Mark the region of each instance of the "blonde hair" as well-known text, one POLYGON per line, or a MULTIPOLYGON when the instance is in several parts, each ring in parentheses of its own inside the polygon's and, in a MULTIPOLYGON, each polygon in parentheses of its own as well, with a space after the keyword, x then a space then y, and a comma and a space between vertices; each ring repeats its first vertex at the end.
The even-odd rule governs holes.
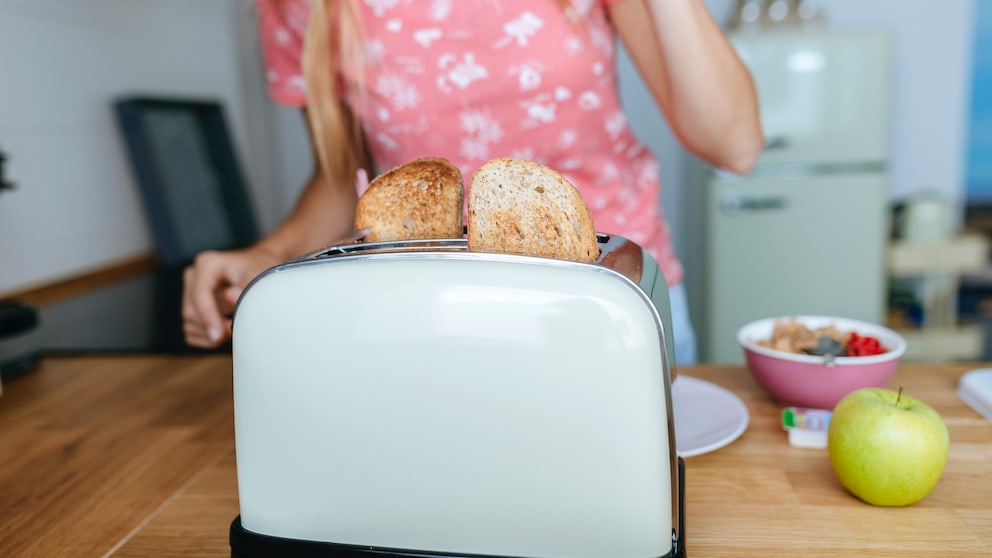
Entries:
POLYGON ((358 169, 368 169, 371 161, 366 148, 359 118, 349 107, 346 100, 349 95, 362 95, 363 90, 361 66, 362 60, 362 42, 360 14, 355 2, 334 0, 312 0, 310 17, 303 47, 303 71, 307 94, 307 117, 313 139, 317 162, 331 187, 340 189, 353 188, 358 169))
MULTIPOLYGON (((313 139, 317 162, 325 178, 333 188, 353 188, 357 171, 362 168, 371 172, 372 160, 367 148, 359 117, 346 102, 348 98, 360 101, 364 97, 363 50, 363 28, 360 9, 354 0, 312 0, 310 16, 303 49, 303 71, 307 94, 307 118, 313 139)), ((571 0, 555 0, 566 16, 573 21, 574 9, 571 0)))

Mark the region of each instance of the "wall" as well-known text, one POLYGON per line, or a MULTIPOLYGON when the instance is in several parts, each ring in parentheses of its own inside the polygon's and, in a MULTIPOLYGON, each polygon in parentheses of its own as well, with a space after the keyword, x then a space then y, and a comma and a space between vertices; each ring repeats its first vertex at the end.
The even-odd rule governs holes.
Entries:
POLYGON ((966 168, 967 198, 976 202, 989 203, 992 199, 992 3, 984 2, 976 5, 974 48, 973 52, 986 54, 974 57, 972 69, 971 98, 968 142, 968 154, 966 168))
MULTIPOLYGON (((152 247, 141 204, 111 110, 111 101, 127 92, 217 98, 223 100, 239 152, 251 153, 246 136, 257 131, 246 127, 244 82, 255 62, 244 68, 238 49, 250 2, 183 0, 90 0, 83 2, 60 0, 0 0, 0 148, 9 155, 6 174, 19 188, 0 195, 0 295, 37 285, 146 253, 152 247)), ((249 180, 256 176, 251 158, 245 157, 249 180)))
POLYGON ((891 182, 890 192, 893 198, 901 199, 922 191, 937 191, 957 200, 963 195, 965 162, 975 7, 974 0, 953 0, 937 3, 922 0, 869 2, 857 0, 832 0, 826 3, 831 23, 837 26, 871 26, 889 29, 892 33, 894 48, 894 80, 891 182))

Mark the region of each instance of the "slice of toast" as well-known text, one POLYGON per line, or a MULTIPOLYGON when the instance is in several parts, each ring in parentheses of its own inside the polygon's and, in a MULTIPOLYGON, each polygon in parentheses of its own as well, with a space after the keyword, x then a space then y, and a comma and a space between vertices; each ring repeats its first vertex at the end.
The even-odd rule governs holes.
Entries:
POLYGON ((358 200, 354 225, 356 230, 371 229, 365 237, 366 242, 421 239, 461 238, 464 232, 463 221, 464 184, 461 171, 446 159, 437 157, 426 157, 397 166, 375 177, 358 200))
POLYGON ((590 263, 598 258, 599 253, 594 224, 587 205, 578 190, 558 172, 540 163, 520 159, 500 158, 489 161, 474 173, 469 191, 468 216, 468 247, 469 251, 504 253, 539 256, 590 263))

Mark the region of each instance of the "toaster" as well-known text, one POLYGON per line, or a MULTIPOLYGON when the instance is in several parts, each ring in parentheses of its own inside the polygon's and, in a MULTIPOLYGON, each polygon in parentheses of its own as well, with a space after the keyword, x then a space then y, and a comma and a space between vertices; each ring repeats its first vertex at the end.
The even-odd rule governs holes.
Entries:
POLYGON ((259 275, 243 292, 233 319, 234 404, 239 513, 230 526, 231 557, 428 557, 653 558, 684 555, 683 462, 676 449, 671 390, 673 351, 667 284, 655 261, 640 246, 620 236, 598 234, 600 253, 595 263, 583 263, 528 256, 469 252, 464 238, 339 245, 272 268, 259 275))

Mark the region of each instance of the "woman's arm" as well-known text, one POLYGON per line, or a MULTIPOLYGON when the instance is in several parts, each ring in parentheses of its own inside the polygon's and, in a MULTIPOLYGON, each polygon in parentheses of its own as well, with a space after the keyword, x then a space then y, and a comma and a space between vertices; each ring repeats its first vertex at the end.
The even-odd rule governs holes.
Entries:
MULTIPOLYGON (((279 227, 256 245, 261 249, 267 250, 285 260, 328 246, 333 241, 344 237, 352 231, 357 200, 357 193, 354 184, 341 185, 328 183, 319 163, 315 151, 313 173, 291 213, 279 227)), ((308 123, 308 130, 311 146, 315 146, 312 130, 309 125, 309 120, 304 113, 304 118, 308 123)))
POLYGON ((715 166, 741 174, 750 170, 760 154, 764 141, 760 123, 757 96, 751 76, 734 49, 701 0, 624 0, 611 5, 610 16, 615 28, 677 138, 690 151, 715 166))
POLYGON ((231 337, 231 315, 242 291, 255 276, 273 266, 329 245, 349 233, 353 227, 357 193, 353 184, 335 185, 327 183, 315 156, 314 171, 292 212, 275 231, 251 247, 233 251, 206 251, 198 255, 193 264, 184 271, 184 288, 182 305, 183 327, 186 340, 192 346, 206 348, 216 347, 231 337))

